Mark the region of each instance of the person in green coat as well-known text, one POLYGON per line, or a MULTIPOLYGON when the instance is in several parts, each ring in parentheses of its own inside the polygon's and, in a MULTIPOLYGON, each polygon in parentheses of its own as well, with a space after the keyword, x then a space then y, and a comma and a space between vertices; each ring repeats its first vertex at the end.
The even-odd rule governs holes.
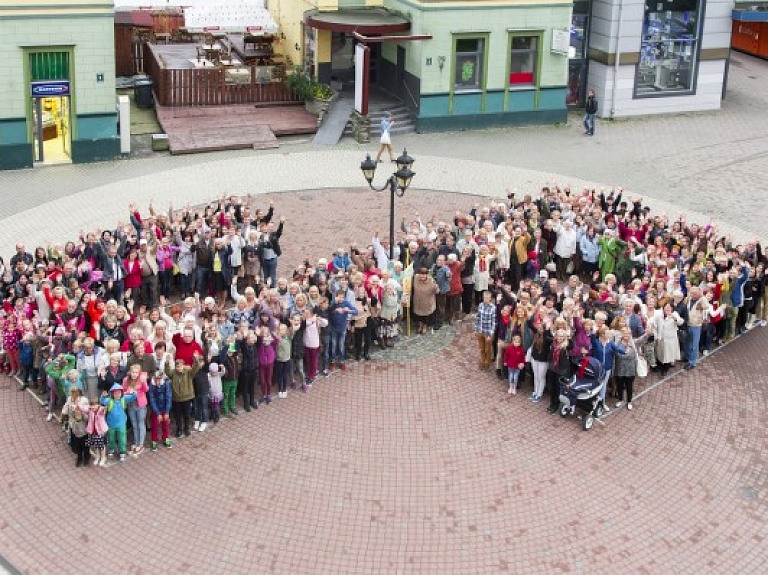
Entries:
MULTIPOLYGON (((76 359, 74 355, 66 354, 59 354, 56 358, 48 363, 45 368, 46 374, 52 378, 55 384, 57 398, 61 398, 65 402, 69 394, 69 385, 65 385, 65 377, 66 373, 76 368, 76 359)), ((55 404, 50 404, 49 409, 48 422, 53 418, 55 404)))
POLYGON ((617 260, 627 246, 627 243, 615 237, 614 231, 610 229, 606 229, 601 237, 597 242, 599 246, 600 250, 598 259, 598 263, 601 274, 601 279, 604 280, 606 275, 614 273, 617 260))

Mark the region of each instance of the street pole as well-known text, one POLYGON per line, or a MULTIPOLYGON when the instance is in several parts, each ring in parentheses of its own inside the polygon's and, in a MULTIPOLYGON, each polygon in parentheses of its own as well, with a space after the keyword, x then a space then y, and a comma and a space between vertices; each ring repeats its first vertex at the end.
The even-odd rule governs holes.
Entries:
POLYGON ((395 179, 392 175, 389 179, 390 197, 390 219, 389 242, 390 243, 389 250, 389 260, 393 265, 394 253, 395 231, 395 201, 396 183, 395 179))

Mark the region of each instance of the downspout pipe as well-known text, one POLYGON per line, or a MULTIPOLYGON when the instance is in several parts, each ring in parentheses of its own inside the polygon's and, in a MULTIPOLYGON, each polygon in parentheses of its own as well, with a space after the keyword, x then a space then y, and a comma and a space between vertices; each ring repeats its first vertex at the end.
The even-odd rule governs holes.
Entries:
POLYGON ((619 69, 620 65, 621 53, 620 42, 622 34, 623 20, 623 0, 619 0, 618 26, 617 31, 615 51, 614 74, 611 93, 611 98, 610 119, 614 119, 615 111, 615 103, 619 69))

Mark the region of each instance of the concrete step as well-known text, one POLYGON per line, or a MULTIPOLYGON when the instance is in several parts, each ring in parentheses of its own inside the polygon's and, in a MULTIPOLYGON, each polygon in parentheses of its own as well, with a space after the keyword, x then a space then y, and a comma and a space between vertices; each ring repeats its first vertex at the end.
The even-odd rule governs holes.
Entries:
MULTIPOLYGON (((371 136, 377 138, 380 136, 380 124, 385 112, 392 113, 394 124, 390 133, 394 135, 401 134, 415 133, 415 127, 409 111, 406 107, 400 104, 371 102, 369 105, 369 115, 371 122, 371 136)), ((344 137, 352 137, 351 117, 345 128, 344 133, 344 137)))

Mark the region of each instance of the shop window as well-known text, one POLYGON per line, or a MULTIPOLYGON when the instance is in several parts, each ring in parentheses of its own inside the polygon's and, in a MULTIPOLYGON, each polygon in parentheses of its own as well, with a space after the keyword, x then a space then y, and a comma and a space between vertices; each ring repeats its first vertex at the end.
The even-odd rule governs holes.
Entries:
POLYGON ((701 12, 698 5, 699 0, 674 0, 662 2, 653 2, 646 3, 641 42, 640 57, 636 73, 635 92, 638 97, 659 94, 688 93, 694 91, 695 73, 698 62, 698 52, 701 29, 701 12))
POLYGON ((484 40, 480 38, 467 38, 465 39, 457 39, 455 45, 455 76, 454 85, 455 91, 474 90, 482 89, 483 83, 484 40))
POLYGON ((534 87, 536 83, 536 66, 538 58, 538 46, 539 44, 537 36, 515 36, 512 38, 509 80, 510 87, 534 87))

